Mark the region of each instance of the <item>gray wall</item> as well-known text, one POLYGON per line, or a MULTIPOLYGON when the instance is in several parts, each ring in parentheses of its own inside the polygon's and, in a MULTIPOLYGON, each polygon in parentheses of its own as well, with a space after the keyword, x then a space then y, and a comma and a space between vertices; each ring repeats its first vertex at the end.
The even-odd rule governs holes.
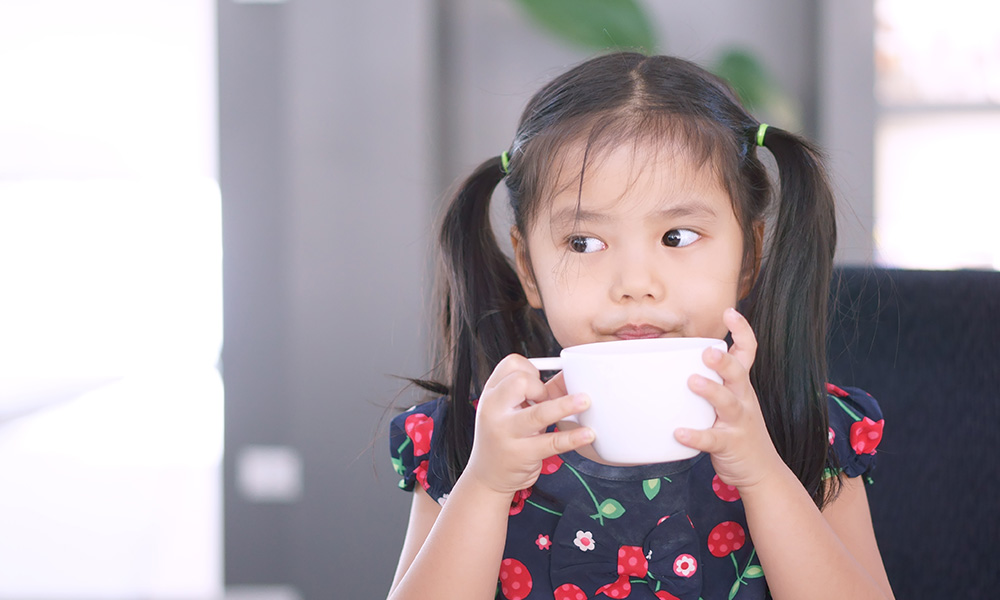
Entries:
POLYGON ((421 314, 432 174, 429 143, 432 12, 427 2, 337 2, 301 0, 272 6, 219 2, 220 86, 220 167, 224 228, 226 438, 224 515, 226 584, 294 584, 305 598, 362 598, 383 595, 406 520, 404 495, 395 489, 395 477, 387 467, 385 440, 375 440, 377 423, 400 386, 388 374, 420 374, 426 361, 420 349, 421 314), (292 502, 259 502, 245 497, 235 479, 237 458, 248 444, 293 448, 301 459, 303 492, 292 502))
MULTIPOLYGON (((227 585, 291 584, 306 598, 373 598, 385 595, 398 556, 410 499, 398 490, 387 456, 383 405, 413 401, 388 374, 421 375, 426 367, 428 245, 440 197, 457 176, 507 146, 525 99, 547 79, 591 53, 565 48, 526 22, 511 0, 437 0, 350 2, 294 0, 284 4, 253 5, 220 0, 220 169, 224 223, 226 439, 225 556, 227 585), (302 489, 285 503, 247 498, 236 481, 236 462, 243 448, 254 445, 289 447, 301 458, 302 489)), ((802 127, 809 133, 831 126, 816 112, 823 2, 713 0, 700 3, 647 2, 660 26, 664 51, 708 63, 725 44, 745 44, 762 58, 802 108, 802 127)), ((862 182, 858 202, 871 204, 862 182)))

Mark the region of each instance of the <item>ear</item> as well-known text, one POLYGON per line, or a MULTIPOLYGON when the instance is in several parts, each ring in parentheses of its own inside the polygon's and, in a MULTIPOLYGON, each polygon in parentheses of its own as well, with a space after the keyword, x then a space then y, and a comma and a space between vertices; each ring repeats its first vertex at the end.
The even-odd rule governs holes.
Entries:
POLYGON ((739 295, 740 300, 745 299, 751 292, 759 274, 762 261, 765 229, 765 222, 763 220, 756 222, 753 226, 753 255, 754 259, 752 269, 748 272, 743 274, 740 286, 739 295))
POLYGON ((535 309, 542 309, 542 304, 540 294, 539 294, 529 259, 526 245, 516 227, 512 227, 510 233, 515 262, 515 269, 523 290, 530 306, 535 309))

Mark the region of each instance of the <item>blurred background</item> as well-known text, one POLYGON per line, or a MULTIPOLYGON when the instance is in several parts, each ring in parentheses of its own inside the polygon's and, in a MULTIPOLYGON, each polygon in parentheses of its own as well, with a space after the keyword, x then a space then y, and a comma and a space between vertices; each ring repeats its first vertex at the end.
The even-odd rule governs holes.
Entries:
POLYGON ((409 2, 313 0, 0 0, 0 599, 299 599, 384 597, 404 534, 410 495, 397 490, 385 437, 390 408, 416 402, 397 377, 426 372, 432 227, 446 190, 473 166, 507 148, 525 100, 553 75, 605 49, 634 46, 690 58, 730 78, 761 119, 814 138, 827 149, 841 205, 839 262, 923 269, 1000 268, 1000 195, 994 183, 1000 150, 1000 5, 990 0, 850 0, 673 2, 580 0, 414 0, 409 2))

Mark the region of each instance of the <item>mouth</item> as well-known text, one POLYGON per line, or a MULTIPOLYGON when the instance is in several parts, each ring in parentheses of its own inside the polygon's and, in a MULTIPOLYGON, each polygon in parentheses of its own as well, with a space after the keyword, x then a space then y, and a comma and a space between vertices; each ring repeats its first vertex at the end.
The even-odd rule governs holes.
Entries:
POLYGON ((648 339, 661 337, 667 332, 663 329, 654 325, 644 324, 628 324, 614 331, 613 335, 618 338, 623 340, 640 339, 648 339))

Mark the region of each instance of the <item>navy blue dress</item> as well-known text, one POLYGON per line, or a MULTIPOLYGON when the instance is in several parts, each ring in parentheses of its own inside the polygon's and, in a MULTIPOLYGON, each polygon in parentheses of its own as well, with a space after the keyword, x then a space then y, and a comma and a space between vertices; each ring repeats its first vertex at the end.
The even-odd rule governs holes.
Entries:
MULTIPOLYGON (((619 598, 642 600, 754 599, 768 597, 766 581, 747 528, 745 513, 737 489, 720 482, 707 453, 682 461, 626 467, 610 466, 594 462, 573 451, 547 459, 535 485, 516 494, 511 506, 505 550, 498 578, 497 597, 509 600, 619 598)), ((450 487, 436 423, 442 423, 448 403, 440 399, 421 404, 393 418, 390 430, 390 453, 403 490, 412 490, 418 482, 441 505, 447 502, 450 487)), ((860 389, 828 387, 830 423, 829 439, 842 470, 848 477, 869 476, 884 422, 877 401, 860 389)), ((472 548, 477 540, 464 541, 472 548)))

